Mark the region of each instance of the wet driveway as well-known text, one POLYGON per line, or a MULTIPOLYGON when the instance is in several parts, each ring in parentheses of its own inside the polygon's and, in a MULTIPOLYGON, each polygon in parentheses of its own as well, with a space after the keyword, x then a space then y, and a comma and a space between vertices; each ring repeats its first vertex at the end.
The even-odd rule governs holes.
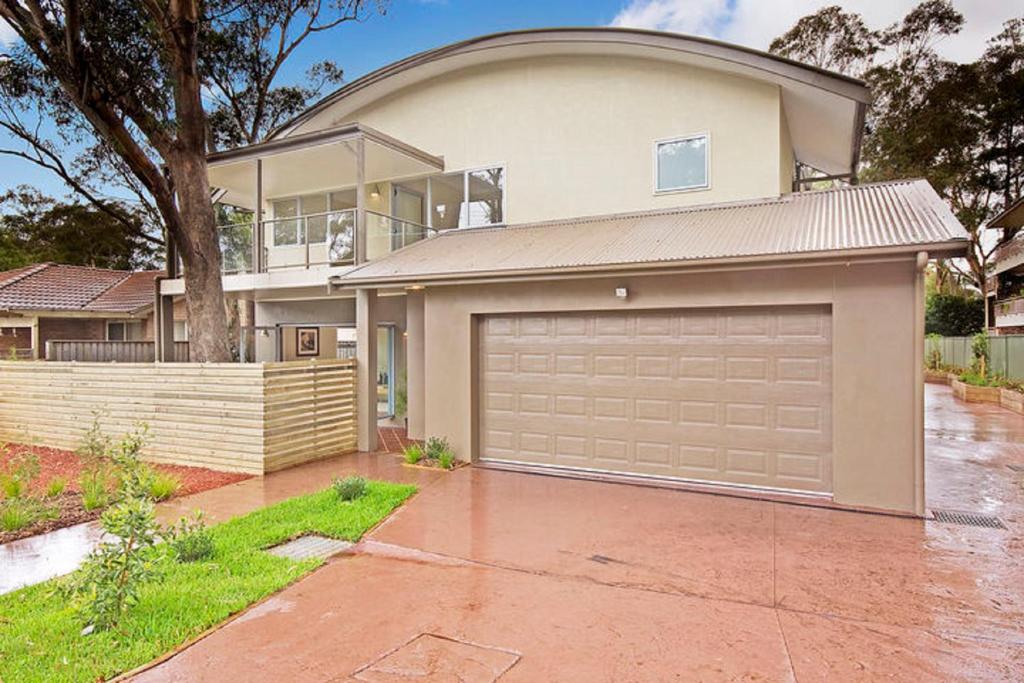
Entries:
MULTIPOLYGON (((927 387, 927 471, 929 506, 997 515, 1008 528, 993 529, 615 484, 580 481, 468 468, 446 475, 398 467, 391 456, 354 456, 310 467, 309 477, 325 477, 342 466, 376 476, 417 480, 422 492, 356 548, 136 680, 143 681, 221 681, 226 677, 250 681, 483 681, 906 680, 1024 680, 1024 473, 1009 466, 1024 465, 1024 417, 994 407, 955 403, 947 387, 927 387)), ((253 504, 254 483, 218 490, 238 492, 235 498, 202 494, 221 516, 253 504)), ((279 479, 300 487, 299 469, 279 479)))

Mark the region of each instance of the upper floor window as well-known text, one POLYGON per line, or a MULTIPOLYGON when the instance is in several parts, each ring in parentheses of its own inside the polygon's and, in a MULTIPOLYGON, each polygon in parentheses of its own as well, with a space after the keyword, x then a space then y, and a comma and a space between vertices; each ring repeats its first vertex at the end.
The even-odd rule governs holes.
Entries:
POLYGON ((441 175, 430 179, 431 215, 431 227, 440 230, 467 227, 481 227, 505 223, 505 169, 501 167, 490 167, 441 175))
POLYGON ((667 192, 705 188, 709 187, 708 170, 708 137, 705 133, 691 136, 658 141, 655 144, 655 192, 667 192))

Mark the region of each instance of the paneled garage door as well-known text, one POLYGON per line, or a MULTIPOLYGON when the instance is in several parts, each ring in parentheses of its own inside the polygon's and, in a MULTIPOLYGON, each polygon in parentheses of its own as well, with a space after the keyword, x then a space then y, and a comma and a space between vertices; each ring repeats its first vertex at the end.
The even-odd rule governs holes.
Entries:
POLYGON ((560 313, 483 317, 480 332, 480 456, 488 460, 657 476, 800 491, 828 492, 832 489, 831 452, 831 316, 828 307, 708 308, 643 312, 560 313))

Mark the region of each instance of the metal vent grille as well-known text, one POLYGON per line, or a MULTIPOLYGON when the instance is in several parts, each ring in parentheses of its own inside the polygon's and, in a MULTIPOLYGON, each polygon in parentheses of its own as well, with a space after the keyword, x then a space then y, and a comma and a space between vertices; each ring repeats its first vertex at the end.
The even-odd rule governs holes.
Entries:
POLYGON ((349 542, 316 535, 306 535, 267 549, 270 554, 295 560, 301 560, 313 558, 325 559, 351 548, 353 544, 349 542))
POLYGON ((933 516, 935 521, 943 523, 998 529, 1006 529, 1006 527, 1000 519, 994 516, 974 513, 944 510, 933 510, 933 516))

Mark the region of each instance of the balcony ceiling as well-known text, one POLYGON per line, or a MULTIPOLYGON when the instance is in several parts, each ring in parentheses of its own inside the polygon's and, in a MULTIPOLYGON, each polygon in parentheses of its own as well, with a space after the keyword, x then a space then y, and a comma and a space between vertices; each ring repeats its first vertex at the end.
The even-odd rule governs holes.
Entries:
POLYGON ((354 125, 333 131, 324 131, 305 140, 292 138, 289 145, 262 144, 210 156, 209 174, 211 185, 225 193, 218 201, 248 209, 254 208, 257 177, 257 160, 262 161, 262 195, 264 200, 356 186, 358 172, 356 151, 359 138, 365 142, 365 184, 435 173, 444 169, 443 159, 439 158, 361 126, 354 125))

